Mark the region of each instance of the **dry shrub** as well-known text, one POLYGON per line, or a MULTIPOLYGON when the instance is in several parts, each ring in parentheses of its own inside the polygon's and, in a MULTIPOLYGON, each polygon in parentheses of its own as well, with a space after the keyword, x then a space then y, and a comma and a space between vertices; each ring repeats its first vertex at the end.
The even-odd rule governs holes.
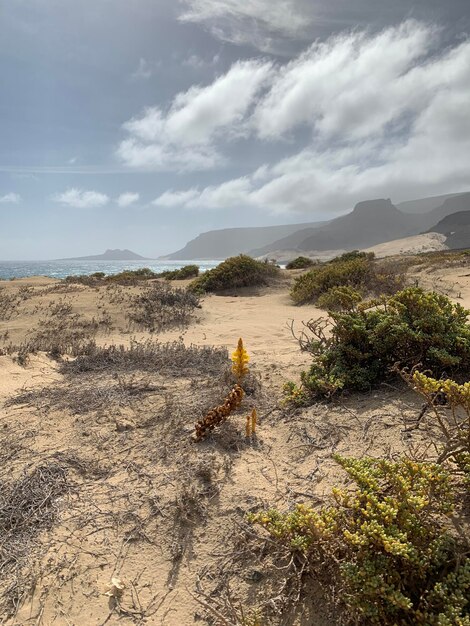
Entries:
POLYGON ((151 384, 148 378, 137 378, 133 376, 127 380, 119 376, 114 376, 111 381, 108 376, 99 381, 95 375, 85 379, 81 376, 79 384, 70 384, 66 386, 59 384, 34 390, 23 391, 7 400, 4 406, 12 406, 24 404, 37 407, 47 412, 51 409, 58 410, 67 410, 74 414, 84 414, 106 408, 116 408, 129 405, 135 397, 144 395, 161 389, 151 384))
POLYGON ((141 342, 133 340, 128 347, 123 345, 103 347, 91 343, 86 354, 79 355, 75 360, 61 363, 61 371, 66 374, 74 374, 86 372, 123 372, 137 370, 142 370, 177 376, 187 376, 191 374, 213 376, 219 374, 225 370, 229 363, 227 350, 223 347, 186 345, 181 341, 163 343, 153 340, 148 340, 141 342))
POLYGON ((151 332, 159 331, 173 327, 182 328, 186 327, 190 322, 196 309, 200 307, 199 299, 195 294, 183 289, 174 289, 164 283, 155 283, 141 294, 137 295, 131 300, 128 318, 132 323, 151 332))
POLYGON ((51 305, 49 316, 39 322, 38 326, 30 332, 28 338, 18 349, 20 356, 43 351, 57 358, 66 354, 75 356, 83 352, 94 338, 100 327, 109 328, 110 323, 108 318, 99 319, 87 319, 73 311, 71 305, 64 303, 51 305))
POLYGON ((27 593, 32 582, 33 570, 31 563, 31 555, 40 549, 39 537, 41 532, 52 528, 57 519, 59 508, 59 499, 70 491, 71 487, 65 468, 55 462, 48 462, 35 468, 30 474, 24 474, 18 480, 0 483, 0 613, 3 618, 13 614, 27 593))

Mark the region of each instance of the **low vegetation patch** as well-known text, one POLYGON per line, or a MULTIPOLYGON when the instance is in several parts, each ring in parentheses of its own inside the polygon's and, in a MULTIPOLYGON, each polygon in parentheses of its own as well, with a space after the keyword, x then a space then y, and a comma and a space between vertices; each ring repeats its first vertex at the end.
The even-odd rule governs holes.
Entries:
POLYGON ((52 528, 58 517, 60 499, 70 491, 71 487, 65 468, 53 461, 44 463, 13 481, 0 481, 0 532, 1 536, 0 559, 0 613, 4 619, 14 614, 34 584, 32 557, 41 551, 40 533, 52 528))
POLYGON ((371 295, 392 294, 403 288, 405 280, 404 274, 400 267, 389 262, 375 260, 374 254, 355 251, 347 253, 326 263, 316 265, 311 270, 295 279, 291 292, 291 297, 295 304, 315 303, 327 307, 329 296, 337 292, 331 291, 340 288, 353 289, 362 296, 371 295), (319 301, 323 295, 324 299, 319 301))
POLYGON ((336 489, 332 492, 337 503, 317 509, 300 504, 287 513, 272 510, 250 515, 250 521, 264 527, 275 540, 289 546, 296 558, 306 559, 311 571, 324 581, 332 594, 341 590, 340 596, 345 610, 345 622, 353 624, 384 625, 467 626, 470 622, 470 561, 466 553, 466 546, 449 531, 445 519, 453 515, 453 503, 456 496, 449 473, 441 465, 415 462, 407 459, 393 462, 382 459, 353 459, 334 456, 354 484, 355 490, 336 489))
POLYGON ((170 281, 177 280, 184 280, 199 277, 199 266, 195 265, 186 265, 179 269, 174 270, 170 270, 162 272, 159 276, 166 279, 170 281))
POLYGON ((191 291, 198 293, 223 291, 229 289, 235 289, 245 287, 254 287, 267 285, 271 279, 275 278, 279 273, 279 268, 269 263, 258 261, 244 254, 238 256, 228 258, 216 267, 207 271, 194 281, 190 286, 191 291))
POLYGON ((76 283, 91 286, 98 286, 105 283, 130 285, 134 285, 141 281, 145 281, 159 278, 161 275, 148 268, 141 268, 134 270, 125 270, 116 274, 107 275, 103 272, 96 272, 89 275, 75 275, 68 276, 63 280, 68 283, 76 283))
POLYGON ((288 384, 287 391, 290 399, 299 404, 308 403, 319 397, 328 397, 339 390, 366 391, 390 377, 393 366, 412 367, 419 365, 439 378, 444 371, 455 377, 466 376, 470 370, 470 326, 468 322, 469 312, 445 296, 433 292, 427 293, 419 288, 408 288, 392 296, 363 303, 353 310, 330 313, 329 317, 309 322, 299 340, 302 348, 312 354, 313 362, 309 370, 301 375, 302 385, 288 384))
POLYGON ((119 345, 113 345, 106 347, 90 344, 87 353, 83 354, 72 361, 62 362, 61 367, 61 372, 68 375, 92 372, 126 372, 135 371, 156 372, 176 376, 186 376, 194 374, 205 375, 219 375, 229 366, 228 351, 222 347, 186 345, 181 341, 162 343, 152 340, 142 342, 132 341, 129 346, 119 345))
POLYGON ((300 256, 287 263, 286 268, 287 270, 300 269, 305 269, 315 265, 315 261, 307 257, 300 256))
POLYGON ((132 298, 129 311, 127 315, 129 320, 140 328, 154 332, 174 327, 183 328, 189 324, 196 309, 200 308, 199 297, 191 291, 180 289, 173 289, 169 285, 157 282, 153 284, 142 293, 132 298))

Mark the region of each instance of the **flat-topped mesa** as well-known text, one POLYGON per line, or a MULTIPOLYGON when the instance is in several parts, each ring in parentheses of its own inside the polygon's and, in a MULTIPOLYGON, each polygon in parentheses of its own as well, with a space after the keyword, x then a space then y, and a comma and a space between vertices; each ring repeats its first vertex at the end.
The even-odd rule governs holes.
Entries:
POLYGON ((362 217, 369 215, 374 218, 382 214, 388 214, 393 213, 402 214, 391 201, 391 199, 376 199, 374 200, 362 201, 356 204, 351 214, 362 217))

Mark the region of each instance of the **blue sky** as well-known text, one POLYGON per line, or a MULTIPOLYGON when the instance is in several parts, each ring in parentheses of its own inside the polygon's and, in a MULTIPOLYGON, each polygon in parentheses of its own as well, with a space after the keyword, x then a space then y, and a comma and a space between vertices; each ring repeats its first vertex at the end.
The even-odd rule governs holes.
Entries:
POLYGON ((470 189, 470 19, 467 0, 397 0, 393 3, 374 0, 251 0, 245 3, 234 0, 12 0, 0 3, 0 259, 41 259, 97 253, 107 248, 126 247, 150 257, 171 252, 202 231, 216 228, 321 220, 348 211, 358 201, 382 196, 397 201, 470 189))

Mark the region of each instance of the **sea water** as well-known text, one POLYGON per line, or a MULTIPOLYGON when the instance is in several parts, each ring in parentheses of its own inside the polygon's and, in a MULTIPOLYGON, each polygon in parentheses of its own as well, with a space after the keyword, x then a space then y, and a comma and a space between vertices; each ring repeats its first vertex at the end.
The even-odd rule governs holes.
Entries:
POLYGON ((0 261, 0 279, 24 278, 34 276, 45 276, 59 279, 67 276, 84 274, 88 275, 97 272, 103 272, 107 274, 116 274, 125 270, 135 270, 146 267, 157 273, 169 270, 178 269, 186 265, 198 265, 202 272, 217 266, 221 262, 216 260, 198 261, 189 260, 177 261, 140 260, 136 261, 61 261, 0 261))

